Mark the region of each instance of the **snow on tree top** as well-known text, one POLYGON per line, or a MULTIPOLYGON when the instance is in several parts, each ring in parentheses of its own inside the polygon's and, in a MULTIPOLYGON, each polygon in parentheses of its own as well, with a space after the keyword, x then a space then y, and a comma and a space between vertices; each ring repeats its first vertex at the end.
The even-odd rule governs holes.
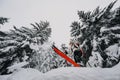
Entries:
POLYGON ((105 31, 113 30, 117 30, 120 29, 120 27, 119 26, 115 26, 115 27, 108 28, 104 27, 103 26, 100 30, 101 33, 105 31))
POLYGON ((24 66, 28 64, 28 62, 20 62, 22 63, 17 63, 12 66, 8 67, 9 71, 19 70, 24 66))

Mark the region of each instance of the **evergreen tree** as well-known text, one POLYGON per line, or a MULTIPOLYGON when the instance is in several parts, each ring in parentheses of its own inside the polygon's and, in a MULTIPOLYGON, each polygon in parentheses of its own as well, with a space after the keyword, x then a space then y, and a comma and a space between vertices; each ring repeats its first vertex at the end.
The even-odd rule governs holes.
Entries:
POLYGON ((7 22, 8 22, 8 18, 0 17, 0 24, 2 25, 7 22))
POLYGON ((43 73, 55 68, 62 67, 68 66, 67 65, 66 61, 54 52, 51 46, 52 46, 52 44, 48 39, 50 36, 51 32, 51 28, 49 28, 49 24, 46 20, 46 22, 41 21, 40 23, 30 24, 34 27, 30 29, 30 28, 25 27, 17 28, 18 27, 14 26, 14 29, 9 31, 10 32, 4 32, 3 31, 4 35, 0 35, 0 74, 6 74, 8 71, 8 67, 13 66, 11 65, 17 64, 23 62, 29 62, 29 65, 28 63, 27 67, 34 68, 38 69, 39 71, 43 72, 43 73))
MULTIPOLYGON (((3 25, 7 22, 8 22, 8 18, 0 17, 0 24, 3 25)), ((5 36, 6 34, 4 32, 0 31, 0 35, 5 36)), ((1 27, 1 26, 0 25, 0 27, 1 27)))
POLYGON ((107 52, 111 46, 118 45, 118 47, 117 51, 119 50, 119 45, 120 37, 119 39, 120 32, 119 34, 120 24, 119 20, 120 18, 120 8, 114 9, 116 10, 111 10, 114 5, 117 2, 115 1, 111 3, 108 6, 103 9, 101 9, 98 7, 92 12, 90 11, 86 12, 82 11, 78 11, 78 14, 80 21, 73 22, 71 26, 72 27, 71 32, 71 36, 75 39, 79 41, 83 50, 85 54, 85 62, 84 64, 88 66, 88 65, 97 67, 98 66, 105 67, 109 67, 113 66, 119 62, 119 52, 115 52, 111 54, 115 54, 114 55, 110 55, 111 51, 107 52), (116 53, 117 57, 116 56, 114 56, 116 53), (113 57, 116 57, 116 58, 113 59, 113 57))
POLYGON ((31 62, 32 57, 33 53, 34 55, 36 50, 34 47, 35 47, 34 44, 38 44, 42 45, 46 40, 47 42, 49 35, 50 37, 51 30, 52 29, 48 27, 50 23, 41 21, 38 25, 38 23, 34 23, 37 25, 32 24, 34 28, 30 29, 25 27, 22 27, 19 29, 14 26, 14 30, 12 30, 9 32, 3 32, 3 34, 0 34, 0 74, 6 74, 7 72, 8 67, 17 63, 24 62, 24 61, 31 62))

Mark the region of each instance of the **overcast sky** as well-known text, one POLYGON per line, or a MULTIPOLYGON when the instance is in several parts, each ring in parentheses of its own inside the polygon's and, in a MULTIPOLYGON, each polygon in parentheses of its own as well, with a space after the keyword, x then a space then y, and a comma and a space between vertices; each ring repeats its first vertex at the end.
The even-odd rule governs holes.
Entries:
MULTIPOLYGON (((4 26, 0 28, 0 30, 7 30, 12 28, 13 26, 14 25, 18 27, 24 26, 29 27, 30 27, 30 23, 39 22, 41 20, 50 22, 50 26, 52 29, 52 33, 51 37, 54 42, 55 40, 56 45, 61 45, 63 43, 68 44, 68 43, 70 39, 70 26, 72 22, 78 20, 77 10, 84 10, 86 11, 95 9, 97 6, 101 6, 102 8, 106 6, 111 2, 115 0, 0 0, 0 16, 10 18, 9 23, 5 24, 4 26)), ((120 0, 118 0, 114 7, 115 8, 119 6, 120 6, 120 0)))

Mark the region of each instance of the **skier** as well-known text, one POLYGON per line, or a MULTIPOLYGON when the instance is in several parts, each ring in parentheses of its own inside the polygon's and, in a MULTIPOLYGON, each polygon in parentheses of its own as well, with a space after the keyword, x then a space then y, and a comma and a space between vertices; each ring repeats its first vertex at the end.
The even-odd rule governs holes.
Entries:
POLYGON ((81 64, 82 59, 83 55, 83 53, 81 49, 80 48, 80 44, 77 42, 72 42, 71 40, 70 44, 71 48, 71 52, 73 53, 75 62, 81 64))
POLYGON ((66 60, 72 64, 76 67, 80 67, 80 65, 78 64, 73 60, 64 53, 58 49, 55 45, 52 45, 52 49, 59 55, 66 60))

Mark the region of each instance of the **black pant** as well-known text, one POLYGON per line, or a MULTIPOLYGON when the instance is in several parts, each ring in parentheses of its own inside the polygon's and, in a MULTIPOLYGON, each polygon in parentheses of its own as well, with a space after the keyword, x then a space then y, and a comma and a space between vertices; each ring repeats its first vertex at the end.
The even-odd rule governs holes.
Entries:
POLYGON ((74 53, 74 59, 76 63, 77 63, 81 62, 81 58, 82 54, 80 50, 75 50, 74 53))

